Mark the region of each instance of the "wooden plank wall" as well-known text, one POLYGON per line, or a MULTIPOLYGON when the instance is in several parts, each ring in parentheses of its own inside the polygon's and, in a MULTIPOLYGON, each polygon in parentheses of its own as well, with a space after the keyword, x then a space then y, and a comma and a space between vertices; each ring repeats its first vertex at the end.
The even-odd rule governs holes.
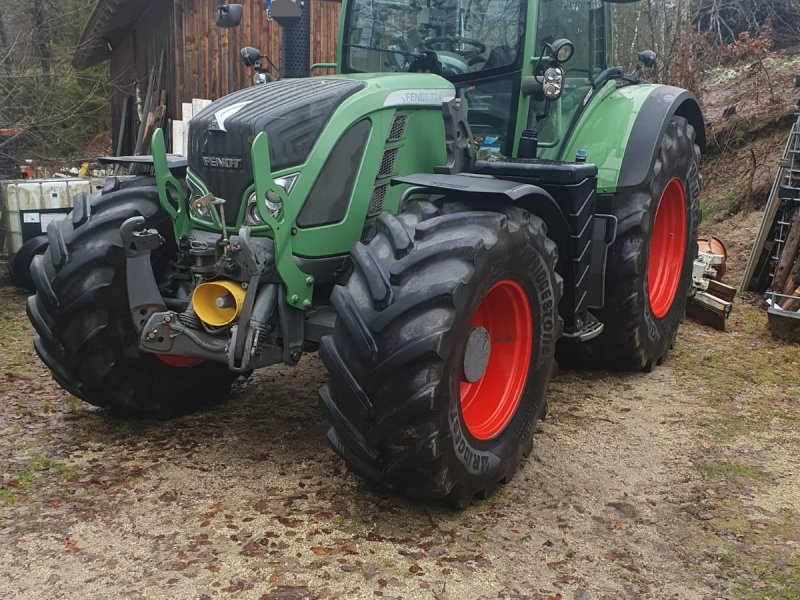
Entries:
MULTIPOLYGON (((215 26, 217 2, 212 0, 153 0, 138 22, 124 38, 116 41, 110 62, 112 81, 112 133, 115 147, 120 126, 123 97, 135 94, 135 81, 139 82, 142 98, 145 94, 150 68, 157 68, 162 51, 166 51, 165 80, 168 97, 168 118, 181 119, 180 105, 195 98, 215 99, 252 84, 252 71, 242 65, 238 52, 245 46, 254 46, 280 67, 280 25, 267 19, 263 0, 240 0, 244 5, 244 17, 241 27, 225 30, 215 26)), ((312 63, 335 61, 338 22, 341 5, 340 0, 312 0, 310 56, 312 63)), ((127 142, 125 152, 132 152, 132 145, 127 142)))
MULTIPOLYGON (((244 0, 244 17, 241 27, 226 30, 215 27, 216 3, 205 0, 174 0, 175 28, 174 29, 176 76, 174 89, 181 102, 196 97, 215 99, 251 84, 252 71, 243 66, 239 57, 240 48, 253 45, 280 67, 280 48, 281 28, 273 21, 267 21, 263 0, 244 0)), ((335 62, 338 21, 341 4, 334 0, 312 0, 311 33, 311 62, 335 62)))
MULTIPOLYGON (((125 95, 135 97, 137 83, 138 81, 143 102, 147 91, 148 80, 151 68, 157 69, 163 51, 165 58, 164 78, 168 92, 174 89, 170 84, 175 78, 175 65, 172 59, 173 37, 171 24, 173 16, 173 7, 162 0, 154 0, 144 12, 139 22, 124 39, 113 41, 115 46, 110 60, 111 80, 111 99, 113 144, 115 148, 121 121, 121 112, 125 95)), ((133 143, 129 140, 125 152, 133 152, 133 143)), ((132 117, 129 121, 129 132, 134 128, 132 117)), ((174 107, 173 98, 168 97, 170 108, 174 107)), ((132 136, 134 143, 136 135, 134 131, 132 136)), ((131 105, 135 106, 135 98, 131 105)))

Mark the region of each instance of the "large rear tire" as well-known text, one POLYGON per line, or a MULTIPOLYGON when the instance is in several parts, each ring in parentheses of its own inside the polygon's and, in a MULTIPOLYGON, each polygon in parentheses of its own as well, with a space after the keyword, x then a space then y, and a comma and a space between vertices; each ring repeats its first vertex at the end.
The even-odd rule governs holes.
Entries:
POLYGON ((575 359, 584 366, 622 370, 649 370, 662 362, 674 343, 680 323, 683 319, 692 280, 692 267, 697 254, 697 237, 700 218, 700 180, 699 167, 700 153, 694 129, 685 118, 675 116, 671 121, 663 138, 650 176, 641 188, 621 191, 614 199, 614 214, 618 220, 617 239, 608 252, 605 308, 594 313, 605 326, 603 333, 590 342, 565 344, 559 355, 575 359))
POLYGON ((207 363, 184 367, 171 366, 154 355, 139 352, 136 334, 129 311, 126 277, 126 256, 119 230, 123 222, 134 216, 144 216, 147 227, 158 229, 167 242, 153 256, 154 272, 163 275, 168 271, 176 250, 170 219, 160 208, 156 189, 148 179, 124 183, 111 178, 102 192, 92 197, 78 196, 72 213, 65 219, 51 224, 48 229, 49 247, 46 253, 35 258, 31 270, 37 293, 28 300, 28 315, 38 334, 34 341, 36 351, 61 386, 86 402, 124 414, 161 418, 184 413, 227 398, 235 375, 222 365, 207 363))
POLYGON ((459 507, 466 506, 476 495, 482 497, 512 477, 523 455, 530 453, 534 423, 546 413, 545 390, 555 370, 554 349, 562 328, 557 308, 564 286, 555 272, 557 252, 542 220, 517 207, 483 209, 448 201, 416 202, 398 217, 384 213, 378 220, 378 234, 368 245, 358 244, 353 252, 354 271, 346 285, 337 287, 332 296, 338 315, 333 335, 323 338, 320 352, 331 378, 320 390, 321 403, 331 422, 329 440, 351 470, 375 484, 421 498, 444 498, 459 507))

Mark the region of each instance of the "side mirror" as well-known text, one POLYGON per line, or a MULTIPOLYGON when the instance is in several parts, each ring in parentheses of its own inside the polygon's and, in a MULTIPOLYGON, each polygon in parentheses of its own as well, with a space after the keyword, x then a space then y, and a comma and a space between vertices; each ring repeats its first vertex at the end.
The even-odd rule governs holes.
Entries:
POLYGON ((648 68, 654 65, 656 61, 657 57, 656 53, 651 50, 645 50, 639 54, 638 58, 643 68, 648 68))
POLYGON ((247 67, 252 68, 256 67, 259 62, 263 56, 261 52, 257 49, 252 47, 246 47, 241 49, 241 52, 240 52, 243 64, 247 67))
POLYGON ((243 13, 243 6, 240 4, 226 4, 217 6, 217 13, 216 26, 222 28, 235 28, 241 24, 243 13))

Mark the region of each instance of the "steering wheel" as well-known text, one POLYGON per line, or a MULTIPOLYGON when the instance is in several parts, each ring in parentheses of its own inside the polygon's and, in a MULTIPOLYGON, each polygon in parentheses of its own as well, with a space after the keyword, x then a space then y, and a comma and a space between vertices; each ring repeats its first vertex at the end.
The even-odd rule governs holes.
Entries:
POLYGON ((477 40, 456 36, 441 36, 424 39, 422 43, 424 49, 434 51, 446 50, 460 55, 467 59, 473 58, 476 56, 485 52, 487 48, 485 44, 477 40), (475 47, 471 50, 457 50, 456 45, 467 45, 475 47))

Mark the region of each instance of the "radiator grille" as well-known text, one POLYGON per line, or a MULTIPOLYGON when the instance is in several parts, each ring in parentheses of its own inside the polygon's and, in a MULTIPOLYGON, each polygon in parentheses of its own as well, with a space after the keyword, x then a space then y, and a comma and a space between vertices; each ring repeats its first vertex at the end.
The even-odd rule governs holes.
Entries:
POLYGON ((394 119, 392 123, 387 141, 398 141, 404 137, 408 118, 408 115, 397 115, 394 119))
POLYGON ((375 187, 368 209, 368 216, 374 216, 380 214, 383 210, 384 203, 388 189, 388 184, 386 184, 375 187))
POLYGON ((392 175, 398 152, 397 147, 392 149, 388 149, 384 152, 377 177, 380 178, 384 178, 392 175))

